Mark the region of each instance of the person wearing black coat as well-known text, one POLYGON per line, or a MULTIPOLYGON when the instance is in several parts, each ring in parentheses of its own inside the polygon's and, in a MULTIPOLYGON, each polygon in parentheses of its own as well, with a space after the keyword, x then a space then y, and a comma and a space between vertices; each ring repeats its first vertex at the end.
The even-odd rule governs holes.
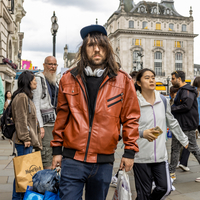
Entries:
MULTIPOLYGON (((172 75, 172 79, 171 81, 173 86, 179 89, 174 100, 174 103, 171 108, 171 111, 174 116, 178 121, 184 133, 188 136, 189 142, 188 150, 193 154, 200 164, 200 149, 197 144, 196 139, 196 130, 198 127, 199 122, 198 109, 197 98, 198 94, 195 88, 185 82, 185 73, 182 71, 176 71, 171 74, 172 75)), ((171 175, 171 177, 175 180, 176 178, 175 173, 176 167, 178 163, 180 152, 181 145, 179 141, 172 135, 171 156, 171 160, 169 168, 171 175)))

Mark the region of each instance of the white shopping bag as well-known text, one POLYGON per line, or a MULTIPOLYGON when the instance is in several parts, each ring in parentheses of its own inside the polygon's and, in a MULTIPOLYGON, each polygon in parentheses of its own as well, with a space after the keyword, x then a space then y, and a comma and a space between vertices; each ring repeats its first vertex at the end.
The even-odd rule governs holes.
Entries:
POLYGON ((117 185, 115 192, 113 196, 113 199, 111 200, 132 200, 132 195, 130 186, 129 177, 127 173, 123 170, 124 171, 119 171, 117 185))

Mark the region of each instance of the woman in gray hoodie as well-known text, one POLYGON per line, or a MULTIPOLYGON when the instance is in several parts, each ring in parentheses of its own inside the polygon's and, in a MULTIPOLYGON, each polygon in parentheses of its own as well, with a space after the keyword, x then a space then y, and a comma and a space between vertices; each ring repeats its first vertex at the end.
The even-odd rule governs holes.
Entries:
POLYGON ((139 71, 136 78, 136 85, 137 95, 140 107, 141 115, 139 122, 139 131, 140 137, 137 141, 139 147, 139 151, 135 155, 134 164, 133 171, 134 169, 135 182, 137 194, 137 200, 158 200, 163 199, 170 194, 172 186, 169 172, 167 152, 166 145, 166 137, 167 125, 175 136, 180 142, 183 146, 187 148, 188 144, 188 140, 187 136, 183 133, 177 121, 171 113, 170 106, 169 102, 167 101, 165 97, 155 90, 156 84, 154 71, 146 68, 139 71), (152 192, 152 180, 154 180, 156 186, 152 192), (159 132, 161 133, 159 136, 159 132))

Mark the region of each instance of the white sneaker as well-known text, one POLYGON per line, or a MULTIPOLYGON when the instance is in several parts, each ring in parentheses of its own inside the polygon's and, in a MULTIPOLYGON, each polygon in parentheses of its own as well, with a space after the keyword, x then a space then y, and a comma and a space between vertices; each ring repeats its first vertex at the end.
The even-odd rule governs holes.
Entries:
POLYGON ((117 187, 117 182, 118 178, 115 176, 113 176, 111 180, 111 181, 110 185, 114 187, 117 187))
POLYGON ((188 167, 181 164, 180 163, 179 168, 180 168, 184 171, 190 171, 190 169, 188 167))
POLYGON ((200 177, 199 177, 194 181, 199 182, 200 182, 200 177))
POLYGON ((152 192, 156 187, 156 185, 154 181, 152 183, 152 192))
POLYGON ((177 168, 179 168, 180 162, 181 161, 179 161, 176 167, 177 168))

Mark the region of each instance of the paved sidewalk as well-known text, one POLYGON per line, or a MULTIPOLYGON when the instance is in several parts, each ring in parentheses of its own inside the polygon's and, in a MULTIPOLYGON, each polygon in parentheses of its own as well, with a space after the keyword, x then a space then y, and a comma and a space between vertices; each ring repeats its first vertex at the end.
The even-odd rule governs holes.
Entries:
MULTIPOLYGON (((170 196, 165 200, 200 200, 200 183, 196 183, 195 180, 198 177, 200 177, 200 167, 193 155, 190 155, 189 163, 188 167, 190 168, 190 172, 183 172, 181 169, 177 169, 176 173, 177 177, 176 181, 174 183, 175 188, 176 186, 176 191, 172 192, 170 196)), ((2 140, 0 137, 0 200, 12 200, 12 191, 14 175, 12 160, 13 156, 9 156, 12 154, 12 147, 8 140, 2 140)), ((117 172, 123 152, 123 148, 121 150, 122 142, 119 142, 117 150, 115 154, 115 160, 113 174, 117 172)), ((133 200, 135 200, 136 196, 134 181, 134 175, 132 170, 129 174, 130 182, 133 196, 133 200)), ((106 200, 111 200, 114 193, 115 188, 111 187, 110 186, 108 195, 106 200)), ((167 142, 168 153, 170 153, 171 140, 169 139, 167 142)), ((199 147, 200 145, 200 139, 197 140, 199 147)))

